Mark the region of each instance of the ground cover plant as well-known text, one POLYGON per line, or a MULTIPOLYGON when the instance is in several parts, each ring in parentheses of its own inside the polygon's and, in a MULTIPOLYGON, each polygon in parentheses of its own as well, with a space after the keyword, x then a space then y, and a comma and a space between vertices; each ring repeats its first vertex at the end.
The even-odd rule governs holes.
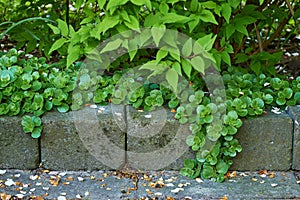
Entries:
MULTIPOLYGON (((38 138, 42 132, 41 115, 48 111, 55 110, 62 112, 79 109, 87 102, 106 104, 110 102, 117 104, 127 102, 137 109, 153 110, 160 106, 166 106, 176 111, 175 117, 182 123, 189 123, 191 134, 185 141, 196 153, 196 158, 185 161, 180 174, 193 178, 199 177, 222 181, 232 162, 232 158, 243 149, 234 137, 242 123, 241 118, 258 116, 264 113, 266 108, 274 106, 283 108, 288 105, 300 105, 300 78, 277 73, 275 65, 282 61, 284 50, 292 46, 297 38, 300 13, 298 1, 277 1, 265 0, 255 1, 233 0, 220 1, 180 0, 165 0, 155 1, 143 0, 97 1, 93 0, 85 1, 76 0, 66 3, 73 9, 56 12, 59 4, 34 0, 27 9, 37 10, 38 15, 25 17, 41 16, 44 20, 29 20, 5 32, 8 23, 1 23, 6 38, 2 40, 15 47, 0 54, 0 82, 1 100, 0 115, 23 115, 22 124, 25 133, 31 133, 32 137, 38 138), (137 66, 141 66, 141 70, 150 70, 153 76, 165 73, 165 80, 170 87, 144 80, 134 92, 128 90, 132 85, 124 83, 123 87, 115 87, 123 75, 137 66), (211 94, 219 94, 219 90, 210 91, 202 75, 209 73, 208 68, 212 63, 222 76, 222 80, 226 90, 226 100, 212 101, 211 94), (98 65, 107 63, 106 56, 111 56, 110 51, 127 50, 128 52, 107 65, 106 69, 100 74, 92 68, 83 67, 82 60, 87 59, 96 60, 98 65), (94 49, 102 42, 117 34, 122 34, 123 40, 110 41, 104 47, 106 54, 93 54, 94 49), (174 34, 168 34, 168 30, 174 30, 188 36, 180 46, 174 34), (180 77, 189 82, 194 92, 186 92, 180 86, 180 77), (17 31, 23 30, 25 23, 32 38, 23 36, 17 37, 17 31), (150 41, 154 41, 153 45, 160 48, 149 48, 137 49, 150 41), (126 33, 132 30, 140 36, 136 40, 126 33), (26 52, 38 53, 39 57, 27 57, 26 52), (221 119, 212 124, 219 112, 224 114, 221 119), (38 35, 37 26, 43 29, 42 37, 33 37, 38 35), (47 8, 44 16, 38 9, 47 8), (25 49, 19 50, 25 45, 25 49)), ((24 20, 19 15, 16 20, 24 20)), ((6 13, 5 9, 0 11, 6 13)))

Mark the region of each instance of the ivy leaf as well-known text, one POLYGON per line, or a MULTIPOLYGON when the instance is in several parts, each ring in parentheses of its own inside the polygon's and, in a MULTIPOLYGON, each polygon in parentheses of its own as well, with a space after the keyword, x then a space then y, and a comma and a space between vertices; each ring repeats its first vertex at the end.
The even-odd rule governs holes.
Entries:
POLYGON ((119 48, 123 41, 123 40, 119 38, 115 40, 108 43, 107 44, 101 51, 100 53, 102 53, 115 50, 119 48))
POLYGON ((193 57, 191 60, 191 63, 194 69, 203 74, 204 74, 205 63, 204 62, 202 57, 198 56, 195 56, 197 57, 193 57))
POLYGON ((182 48, 182 55, 186 57, 189 57, 191 54, 193 49, 192 47, 193 43, 192 38, 189 38, 184 44, 182 48))
POLYGON ((202 10, 201 14, 199 16, 200 20, 205 21, 203 22, 208 22, 218 25, 218 22, 216 21, 214 16, 213 13, 208 10, 202 10))
POLYGON ((54 51, 62 47, 67 41, 65 38, 61 38, 57 40, 56 40, 51 47, 48 53, 49 55, 54 51))
POLYGON ((69 29, 68 31, 68 26, 66 22, 60 19, 57 19, 58 24, 58 28, 59 28, 62 35, 62 36, 67 37, 68 35, 69 29))
POLYGON ((178 73, 174 70, 176 69, 170 68, 166 73, 166 79, 167 81, 170 85, 175 93, 177 92, 178 78, 178 73))

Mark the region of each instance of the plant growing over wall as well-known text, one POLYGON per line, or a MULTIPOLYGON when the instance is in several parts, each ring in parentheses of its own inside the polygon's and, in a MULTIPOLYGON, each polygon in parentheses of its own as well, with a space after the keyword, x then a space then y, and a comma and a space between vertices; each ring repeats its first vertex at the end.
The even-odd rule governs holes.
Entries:
MULTIPOLYGON (((111 100, 115 103, 128 102, 137 108, 152 110, 161 105, 167 105, 176 111, 176 117, 180 123, 190 123, 191 134, 185 141, 196 153, 196 158, 185 161, 180 174, 193 178, 200 176, 206 179, 222 181, 232 162, 232 158, 243 149, 234 137, 242 123, 241 117, 261 115, 267 106, 278 106, 300 104, 300 77, 290 82, 276 77, 271 79, 270 74, 275 75, 273 66, 281 57, 281 52, 273 53, 266 52, 267 48, 283 32, 281 27, 293 22, 291 14, 280 16, 268 10, 267 5, 278 11, 295 10, 300 6, 296 3, 288 6, 281 1, 262 0, 258 1, 229 0, 225 1, 175 0, 154 1, 146 0, 107 0, 99 1, 91 0, 87 2, 75 1, 76 12, 82 12, 84 17, 78 26, 61 19, 56 19, 57 25, 49 24, 49 26, 58 39, 51 46, 49 53, 56 51, 62 56, 66 56, 66 67, 62 64, 46 64, 45 59, 19 59, 20 55, 14 49, 1 57, 2 69, 0 76, 1 102, 0 114, 13 115, 31 113, 36 117, 23 117, 24 132, 30 132, 36 138, 41 129, 37 116, 41 116, 44 112, 54 109, 63 112, 80 109, 85 102, 106 103, 111 100), (165 79, 170 87, 145 81, 138 85, 133 92, 129 90, 131 84, 115 87, 123 74, 140 65, 140 70, 150 70, 153 76, 165 72, 165 79), (213 103, 210 94, 219 94, 219 90, 209 91, 200 75, 206 74, 207 66, 213 62, 221 73, 226 90, 226 101, 222 99, 213 103), (92 69, 79 70, 73 63, 85 57, 98 61, 102 64, 109 61, 105 53, 125 49, 130 52, 106 67, 106 74, 99 75, 92 69), (106 44, 100 53, 93 51, 98 44, 118 33, 122 35, 123 39, 115 40, 106 44), (189 81, 194 91, 192 94, 179 89, 180 77, 189 81), (180 47, 175 34, 171 34, 166 30, 174 30, 189 36, 180 47), (159 49, 153 50, 136 50, 151 39, 159 49), (149 29, 138 38, 133 38, 125 31, 132 30, 139 32, 145 27, 149 29), (232 64, 247 64, 250 68, 244 73, 232 64), (213 123, 219 113, 224 113, 223 117, 213 123), (97 6, 90 16, 90 5, 97 6), (71 94, 77 84, 79 90, 71 94), (256 40, 261 41, 256 46, 256 40), (202 48, 195 48, 198 44, 202 48), (263 32, 263 28, 269 31, 263 32), (171 91, 177 91, 176 95, 171 91)), ((294 17, 300 16, 300 12, 295 11, 294 17)))

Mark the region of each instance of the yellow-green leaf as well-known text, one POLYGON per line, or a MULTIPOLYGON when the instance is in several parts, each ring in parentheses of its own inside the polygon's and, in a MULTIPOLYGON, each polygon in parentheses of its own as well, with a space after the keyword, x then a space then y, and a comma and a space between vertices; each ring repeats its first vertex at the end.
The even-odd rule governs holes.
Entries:
POLYGON ((204 74, 205 64, 202 57, 198 56, 195 57, 194 56, 191 60, 191 63, 194 69, 203 74, 204 74))
POLYGON ((52 52, 62 47, 63 45, 64 44, 65 44, 67 40, 65 38, 61 38, 57 40, 56 40, 51 47, 48 54, 50 55, 52 52))
POLYGON ((177 91, 178 79, 178 74, 175 69, 171 68, 166 72, 166 79, 168 83, 176 94, 177 91))
POLYGON ((193 45, 192 42, 193 44, 192 38, 189 38, 185 43, 182 48, 182 55, 186 57, 189 57, 191 54, 193 49, 193 45))
POLYGON ((58 24, 58 28, 59 28, 62 35, 62 36, 67 37, 68 35, 68 26, 66 22, 60 19, 57 20, 58 24))

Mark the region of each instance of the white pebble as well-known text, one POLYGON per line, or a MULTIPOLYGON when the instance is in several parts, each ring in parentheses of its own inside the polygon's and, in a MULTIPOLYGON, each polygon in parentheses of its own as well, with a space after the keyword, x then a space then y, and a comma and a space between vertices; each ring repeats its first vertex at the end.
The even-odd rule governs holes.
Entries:
POLYGON ((151 118, 152 116, 150 113, 149 115, 145 115, 145 118, 151 118))
POLYGON ((66 200, 66 197, 62 196, 60 196, 56 199, 59 200, 66 200))
POLYGON ((15 185, 15 182, 11 179, 7 179, 7 181, 5 183, 6 186, 10 186, 15 185))
POLYGON ((80 177, 76 178, 79 179, 77 180, 81 182, 84 181, 84 178, 80 177))
POLYGON ((0 170, 0 175, 2 175, 6 173, 6 170, 0 170))

